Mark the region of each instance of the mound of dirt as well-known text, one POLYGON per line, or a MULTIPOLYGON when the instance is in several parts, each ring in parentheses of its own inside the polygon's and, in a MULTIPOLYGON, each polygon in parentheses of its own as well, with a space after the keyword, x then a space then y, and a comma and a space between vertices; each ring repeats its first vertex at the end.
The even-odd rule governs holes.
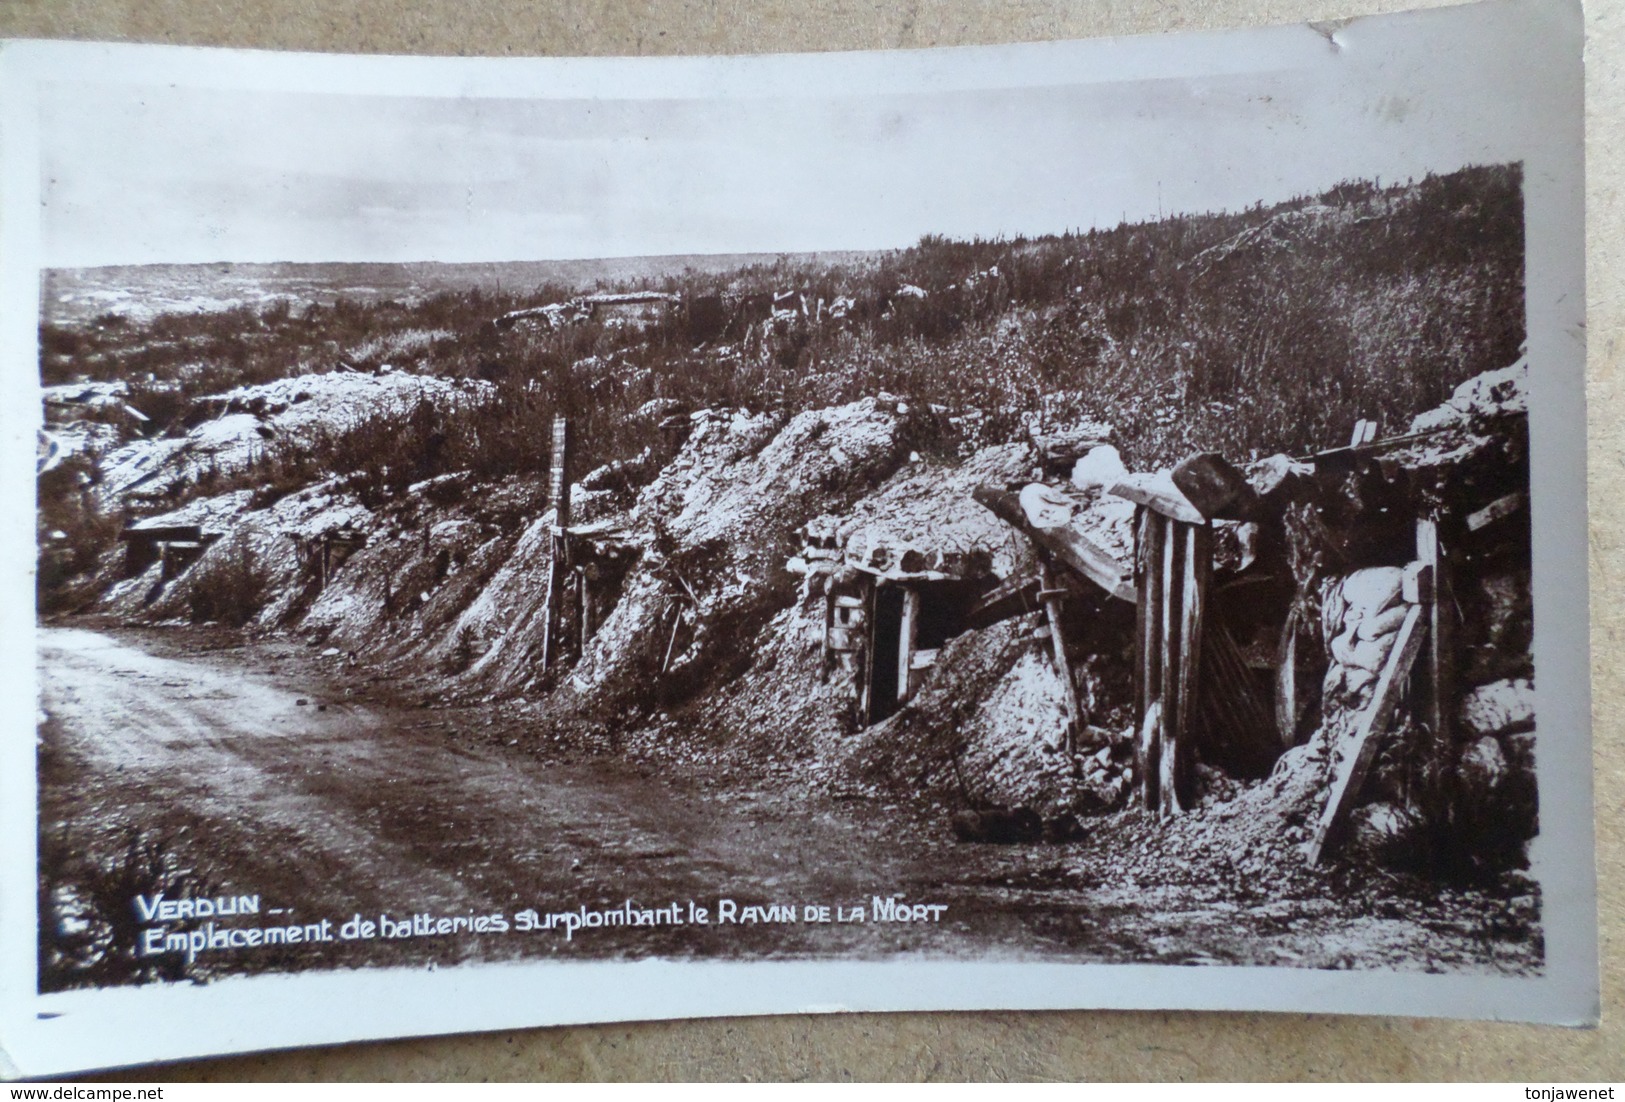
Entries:
POLYGON ((452 380, 398 372, 377 375, 349 372, 335 372, 286 378, 199 399, 184 420, 192 426, 167 437, 134 440, 107 453, 102 460, 99 493, 109 505, 135 492, 154 500, 203 475, 230 475, 246 469, 274 443, 297 449, 310 447, 335 432, 373 417, 408 411, 424 400, 442 408, 459 401, 485 401, 494 391, 488 382, 460 378, 452 380))
POLYGON ((702 412, 680 453, 639 495, 625 528, 645 551, 625 581, 621 596, 566 684, 597 707, 618 707, 634 701, 672 706, 747 669, 754 661, 760 632, 793 601, 796 579, 785 566, 807 521, 820 514, 844 509, 894 472, 906 457, 906 417, 869 398, 843 407, 800 414, 783 424, 769 414, 702 412))

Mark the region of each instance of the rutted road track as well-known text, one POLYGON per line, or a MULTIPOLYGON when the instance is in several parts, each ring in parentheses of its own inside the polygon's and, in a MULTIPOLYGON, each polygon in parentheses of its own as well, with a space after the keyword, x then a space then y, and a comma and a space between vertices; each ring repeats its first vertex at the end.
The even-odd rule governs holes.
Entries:
POLYGON ((464 915, 614 907, 629 899, 646 908, 692 899, 713 909, 722 896, 743 904, 820 903, 851 908, 881 894, 951 905, 940 924, 693 926, 586 930, 567 943, 555 932, 312 947, 313 958, 336 964, 558 955, 767 956, 1055 952, 1065 948, 1034 929, 1078 901, 1049 898, 1031 914, 1005 891, 970 884, 1021 872, 1018 852, 998 850, 971 865, 964 848, 928 837, 893 811, 862 804, 794 801, 771 793, 667 783, 618 762, 560 763, 508 746, 447 736, 443 711, 346 703, 250 670, 298 659, 305 648, 286 642, 280 655, 216 653, 167 658, 142 647, 140 636, 113 636, 75 628, 41 628, 40 665, 45 723, 41 780, 41 830, 65 832, 73 848, 114 858, 131 828, 167 844, 226 893, 254 892, 285 914, 264 923, 419 913, 464 915))
POLYGON ((1159 884, 1110 873, 1127 847, 1155 845, 1157 829, 1131 817, 1103 820, 1084 842, 1063 846, 955 845, 940 816, 869 800, 841 801, 729 776, 668 776, 609 754, 579 759, 531 752, 540 735, 521 714, 491 706, 413 707, 422 687, 337 668, 294 639, 229 641, 184 629, 136 632, 41 626, 40 818, 43 852, 83 855, 77 870, 42 864, 47 881, 64 884, 118 861, 134 832, 163 846, 220 892, 260 894, 265 925, 376 917, 491 915, 674 904, 797 905, 866 906, 877 896, 948 905, 940 923, 664 925, 586 929, 567 942, 559 931, 331 942, 214 954, 209 973, 532 958, 675 957, 767 958, 927 956, 1088 961, 1519 970, 1529 967, 1528 945, 1506 942, 1502 905, 1437 891, 1409 898, 1269 897, 1243 904, 1187 869, 1159 884))

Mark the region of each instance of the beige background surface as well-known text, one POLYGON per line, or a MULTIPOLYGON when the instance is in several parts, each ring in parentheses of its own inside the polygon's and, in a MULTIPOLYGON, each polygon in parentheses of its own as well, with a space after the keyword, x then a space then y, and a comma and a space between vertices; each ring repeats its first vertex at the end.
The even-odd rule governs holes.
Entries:
MULTIPOLYGON (((1625 624, 1625 427, 1616 415, 1625 405, 1621 358, 1625 329, 1621 255, 1625 250, 1625 2, 1594 0, 1587 5, 1587 148, 1591 585, 1597 817, 1604 1011, 1601 1029, 1583 1031, 1508 1025, 1301 1015, 1107 1012, 809 1016, 600 1026, 407 1041, 247 1056, 129 1073, 129 1077, 189 1080, 566 1079, 1368 1079, 1625 1080, 1625 721, 1625 668, 1617 649, 1625 624)), ((436 0, 415 4, 386 0, 0 0, 0 36, 65 37, 327 51, 517 55, 728 53, 959 45, 1319 20, 1419 6, 1420 0, 955 0, 766 0, 756 3, 721 0, 436 0)))

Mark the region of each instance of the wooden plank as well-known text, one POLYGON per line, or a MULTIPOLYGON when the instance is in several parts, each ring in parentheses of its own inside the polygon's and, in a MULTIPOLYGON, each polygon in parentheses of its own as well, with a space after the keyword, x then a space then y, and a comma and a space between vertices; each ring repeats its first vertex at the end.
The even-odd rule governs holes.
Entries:
POLYGON ((1211 530, 1205 525, 1170 524, 1167 538, 1178 543, 1179 553, 1171 567, 1170 592, 1176 584, 1179 592, 1177 648, 1170 651, 1175 663, 1175 706, 1170 718, 1165 711, 1162 782, 1161 805, 1167 815, 1186 809, 1192 785, 1196 759, 1196 727, 1207 585, 1211 571, 1211 530))
POLYGON ((834 598, 826 593, 824 601, 824 621, 820 652, 820 667, 823 679, 827 679, 833 663, 833 655, 835 651, 849 649, 844 622, 840 630, 840 647, 836 647, 836 615, 834 598))
POLYGON ((1155 811, 1158 803, 1158 774, 1159 768, 1157 731, 1160 727, 1160 643, 1162 590, 1160 578, 1162 522, 1159 515, 1143 507, 1137 511, 1136 555, 1138 600, 1136 611, 1136 716, 1140 724, 1136 749, 1142 805, 1147 811, 1155 811))
POLYGON ((897 697, 900 704, 910 697, 912 663, 917 639, 921 600, 918 590, 911 586, 904 586, 902 594, 902 606, 899 629, 897 684, 897 697))
POLYGON ((1510 515, 1522 507, 1525 501, 1525 495, 1521 490, 1500 498, 1486 506, 1468 515, 1465 521, 1468 531, 1478 531, 1489 525, 1510 515))
POLYGON ((1326 805, 1309 844, 1308 857, 1310 865, 1319 864, 1331 845, 1336 843, 1386 733, 1411 668, 1423 644, 1423 605, 1411 605, 1397 635, 1388 660, 1378 680, 1372 701, 1361 718, 1348 753, 1344 756, 1326 805))
POLYGON ((577 567, 575 571, 577 583, 579 611, 579 653, 584 655, 596 630, 593 613, 591 580, 584 569, 577 567))
POLYGON ((1066 651, 1065 637, 1062 622, 1062 591, 1054 582, 1053 572, 1046 561, 1040 567, 1041 591, 1045 594, 1043 601, 1049 628, 1056 671, 1062 682, 1063 690, 1063 702, 1068 720, 1064 746, 1069 754, 1075 753, 1078 736, 1085 721, 1074 676, 1066 651))
POLYGON ((569 528, 571 511, 569 466, 572 455, 570 427, 567 417, 555 415, 552 425, 552 447, 550 461, 549 500, 555 511, 555 525, 562 528, 569 528))
POLYGON ((1037 590, 1041 584, 1036 574, 1015 574, 1005 579, 975 601, 966 612, 966 621, 972 628, 984 628, 1001 620, 1030 611, 1035 607, 1037 590))
POLYGON ((1164 818, 1178 812, 1178 798, 1175 783, 1175 764, 1172 732, 1178 728, 1182 702, 1179 697, 1179 630, 1182 622, 1181 607, 1183 541, 1175 524, 1170 518, 1159 516, 1156 521, 1162 530, 1158 585, 1161 590, 1159 648, 1158 662, 1160 673, 1160 723, 1156 732, 1158 768, 1158 811, 1164 818))
POLYGON ((1297 671, 1297 648, 1299 629, 1299 615, 1295 607, 1289 614, 1284 625, 1280 643, 1275 692, 1275 716, 1282 752, 1296 745, 1297 727, 1301 713, 1297 671))
POLYGON ((1435 582, 1432 564, 1413 560, 1404 569, 1401 592, 1403 601, 1414 604, 1424 604, 1434 600, 1435 590, 1435 582))
POLYGON ((1107 492, 1151 509, 1168 518, 1192 524, 1203 524, 1208 519, 1170 482, 1162 485, 1154 475, 1135 474, 1108 487, 1107 492))
POLYGON ((876 619, 875 612, 877 586, 867 585, 864 592, 864 606, 861 612, 861 624, 862 632, 858 663, 859 689, 857 704, 857 714, 861 723, 866 726, 873 722, 871 711, 873 694, 872 689, 874 659, 876 651, 875 640, 876 619))
POLYGON ((1348 445, 1315 453, 1302 459, 1315 465, 1318 470, 1351 470, 1359 456, 1427 439, 1445 432, 1455 431, 1454 424, 1420 432, 1410 433, 1378 440, 1373 437, 1358 445, 1348 445))
POLYGON ((1125 569, 1114 557, 1070 526, 1042 529, 1031 524, 1020 504, 1018 495, 984 484, 975 488, 973 498, 1007 523, 1021 531, 1037 546, 1051 553, 1056 561, 1097 585, 1116 598, 1131 602, 1135 600, 1135 589, 1124 580, 1125 569))
POLYGON ((1427 602, 1428 620, 1422 719, 1435 739, 1448 739, 1455 702, 1454 652, 1455 604, 1449 586, 1449 576, 1436 518, 1423 518, 1416 523, 1417 557, 1432 577, 1432 599, 1427 602))

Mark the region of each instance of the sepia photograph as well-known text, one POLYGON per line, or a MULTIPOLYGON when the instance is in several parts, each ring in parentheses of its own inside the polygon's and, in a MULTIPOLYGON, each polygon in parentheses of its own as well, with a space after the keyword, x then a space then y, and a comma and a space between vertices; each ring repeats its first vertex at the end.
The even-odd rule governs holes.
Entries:
MULTIPOLYGON (((1140 43, 1110 60, 1084 43, 898 55, 555 65, 347 59, 8 43, 8 143, 33 143, 0 192, 13 221, 5 280, 8 421, 33 449, 32 692, 13 693, 34 827, 6 851, 32 854, 32 922, 4 929, 8 975, 30 974, 29 1025, 224 1004, 269 982, 395 977, 420 999, 465 974, 589 989, 657 961, 666 985, 720 964, 745 987, 769 965, 853 966, 853 1007, 918 966, 935 978, 878 1005, 971 1006, 951 991, 956 967, 1058 965, 1046 1004, 1318 1008, 1581 1020, 1596 1010, 1586 692, 1582 355, 1579 264, 1578 12, 1514 1, 1272 32, 1140 43), (1477 35, 1508 67, 1417 64, 1439 36, 1477 35)), ((507 1010, 511 1022, 667 1015, 658 1000, 605 1013, 585 994, 507 1010)), ((81 1043, 78 1067, 143 1059, 81 1043)), ((373 1034, 360 1011, 329 1039, 373 1034)))

